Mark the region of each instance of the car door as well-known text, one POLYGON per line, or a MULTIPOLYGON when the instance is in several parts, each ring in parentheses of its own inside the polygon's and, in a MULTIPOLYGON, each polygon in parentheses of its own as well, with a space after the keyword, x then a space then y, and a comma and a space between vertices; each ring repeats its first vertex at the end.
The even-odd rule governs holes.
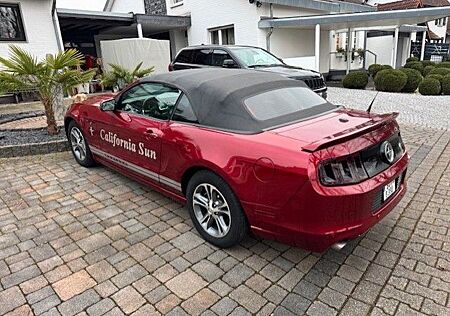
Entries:
POLYGON ((110 151, 117 159, 113 162, 129 170, 155 182, 159 182, 159 176, 162 153, 161 154, 162 123, 168 120, 180 94, 179 90, 160 83, 145 82, 134 86, 122 94, 116 104, 115 110, 109 113, 111 118, 108 122, 100 123, 100 140, 104 143, 104 147, 109 147, 110 151))

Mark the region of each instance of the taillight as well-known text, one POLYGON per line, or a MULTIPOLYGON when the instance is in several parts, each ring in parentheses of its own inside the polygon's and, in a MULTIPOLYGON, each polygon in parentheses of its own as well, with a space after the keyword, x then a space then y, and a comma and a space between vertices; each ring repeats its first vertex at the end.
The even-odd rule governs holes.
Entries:
POLYGON ((333 160, 329 160, 319 165, 319 177, 322 184, 329 186, 335 186, 340 185, 353 184, 361 182, 369 178, 362 164, 361 159, 359 153, 354 155, 341 158, 333 160))
POLYGON ((169 72, 174 71, 174 68, 172 63, 170 63, 168 67, 168 70, 169 72))

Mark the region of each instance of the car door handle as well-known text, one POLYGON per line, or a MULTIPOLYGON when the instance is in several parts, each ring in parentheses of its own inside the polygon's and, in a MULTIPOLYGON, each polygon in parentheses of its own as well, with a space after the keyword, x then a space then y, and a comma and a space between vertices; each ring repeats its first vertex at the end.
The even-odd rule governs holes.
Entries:
POLYGON ((160 135, 157 133, 152 129, 147 129, 145 132, 145 134, 147 137, 154 138, 154 139, 159 137, 160 135))

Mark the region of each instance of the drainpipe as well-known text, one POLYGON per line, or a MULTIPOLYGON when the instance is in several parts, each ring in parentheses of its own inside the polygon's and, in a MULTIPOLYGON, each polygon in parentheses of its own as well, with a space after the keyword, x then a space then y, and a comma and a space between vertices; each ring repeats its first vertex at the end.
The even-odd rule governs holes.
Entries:
POLYGON ((61 33, 59 21, 57 14, 56 5, 56 0, 54 0, 52 6, 52 20, 54 28, 58 49, 60 52, 64 51, 64 46, 61 33))
MULTIPOLYGON (((271 27, 268 32, 266 36, 266 48, 269 53, 271 49, 270 40, 271 36, 273 33, 273 27, 271 27)), ((273 19, 273 5, 271 2, 269 5, 270 17, 270 19, 273 19)))

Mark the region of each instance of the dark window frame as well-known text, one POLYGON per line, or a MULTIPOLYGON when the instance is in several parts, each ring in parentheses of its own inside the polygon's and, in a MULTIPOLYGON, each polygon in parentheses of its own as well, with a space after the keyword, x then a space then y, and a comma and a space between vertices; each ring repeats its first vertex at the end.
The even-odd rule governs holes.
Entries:
POLYGON ((13 38, 4 38, 0 37, 0 42, 27 42, 27 38, 26 33, 22 11, 21 4, 19 3, 10 3, 0 2, 0 7, 3 7, 15 9, 16 12, 17 22, 20 32, 21 33, 19 37, 13 38))

